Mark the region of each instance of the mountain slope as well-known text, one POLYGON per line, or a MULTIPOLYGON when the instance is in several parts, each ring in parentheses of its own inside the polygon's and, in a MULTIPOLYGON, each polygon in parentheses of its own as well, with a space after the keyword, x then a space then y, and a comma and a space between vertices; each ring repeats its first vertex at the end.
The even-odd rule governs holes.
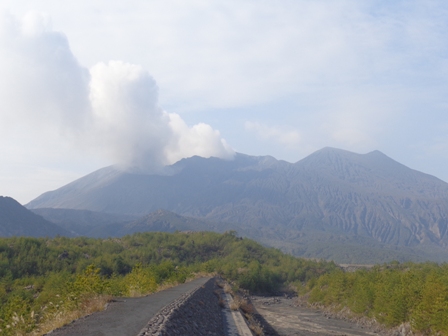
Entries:
POLYGON ((137 216, 103 213, 86 210, 63 209, 43 208, 33 209, 32 212, 53 223, 54 223, 70 232, 76 236, 91 236, 106 237, 114 234, 111 234, 105 230, 99 234, 99 236, 94 233, 102 228, 109 227, 113 225, 123 225, 139 218, 137 216))
MULTIPOLYGON (((238 226, 225 223, 216 223, 209 221, 190 217, 182 216, 166 210, 160 209, 147 215, 141 217, 95 212, 87 210, 41 208, 31 210, 35 213, 71 232, 74 236, 105 237, 119 237, 139 232, 157 231, 162 232, 189 231, 208 231, 223 232, 231 230, 236 230, 238 226)), ((241 230, 241 234, 245 233, 241 230)))
POLYGON ((234 229, 236 228, 228 224, 221 223, 217 223, 190 217, 182 216, 166 210, 160 209, 129 223, 122 225, 115 233, 116 236, 122 236, 139 232, 155 231, 164 232, 187 231, 208 231, 223 232, 234 229))
POLYGON ((112 167, 101 169, 55 191, 46 193, 28 204, 29 208, 47 207, 80 209, 142 216, 163 208, 181 215, 196 217, 223 223, 237 223, 253 237, 275 246, 306 253, 321 238, 324 245, 331 241, 340 248, 347 244, 346 239, 334 239, 334 237, 348 237, 349 241, 362 247, 366 245, 362 239, 368 239, 370 245, 381 244, 393 246, 424 247, 430 251, 446 252, 448 241, 448 184, 434 177, 411 169, 376 151, 363 155, 332 148, 325 148, 294 164, 276 160, 271 157, 252 157, 238 153, 233 161, 195 157, 183 160, 167 168, 162 175, 149 175, 120 171, 112 167))
POLYGON ((0 196, 0 236, 3 237, 19 236, 42 237, 53 237, 57 235, 68 236, 72 236, 69 232, 53 223, 50 222, 28 210, 12 198, 0 196))
POLYGON ((277 172, 285 165, 290 165, 272 159, 275 169, 270 166, 269 159, 251 157, 239 154, 234 161, 227 161, 215 158, 206 159, 197 157, 182 160, 170 167, 174 174, 160 175, 150 175, 122 172, 112 167, 103 168, 69 184, 55 191, 45 193, 27 205, 29 209, 42 208, 60 208, 83 209, 102 212, 138 215, 142 216, 162 208, 181 214, 193 216, 206 216, 222 204, 237 203, 249 199, 255 194, 274 202, 281 196, 281 189, 274 186, 282 176, 277 172), (273 193, 275 187, 277 194, 273 193))
MULTIPOLYGON (((447 243, 448 193, 448 184, 434 177, 408 168, 394 161, 378 151, 362 155, 331 149, 324 149, 297 163, 297 173, 299 184, 290 189, 300 193, 307 189, 309 197, 315 197, 311 213, 329 227, 336 228, 352 234, 371 237, 383 243, 403 245, 415 245, 421 243, 434 242, 443 246, 447 243)), ((307 222, 303 211, 295 219, 302 225, 307 222)))

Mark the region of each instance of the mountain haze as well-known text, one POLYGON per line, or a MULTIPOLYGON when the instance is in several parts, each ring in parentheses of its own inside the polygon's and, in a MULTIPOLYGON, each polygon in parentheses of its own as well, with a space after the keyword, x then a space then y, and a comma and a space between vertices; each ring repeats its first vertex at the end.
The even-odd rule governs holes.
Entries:
POLYGON ((120 226, 137 219, 137 216, 123 215, 96 212, 87 210, 61 209, 46 208, 32 209, 34 213, 59 226, 70 232, 75 236, 83 236, 100 237, 115 236, 110 231, 105 229, 107 227, 120 226))
POLYGON ((57 235, 68 236, 72 236, 69 232, 53 223, 50 222, 28 210, 12 198, 0 196, 0 237, 24 236, 37 237, 53 237, 57 235))
POLYGON ((432 176, 410 169, 378 151, 374 151, 367 154, 358 154, 334 148, 324 148, 295 163, 280 161, 268 156, 260 158, 237 153, 233 161, 212 158, 207 159, 198 157, 186 159, 166 168, 163 174, 150 175, 121 171, 114 167, 103 168, 52 192, 45 193, 26 205, 31 209, 42 208, 70 208, 139 216, 143 216, 160 209, 165 209, 181 215, 205 219, 213 222, 237 224, 251 236, 271 245, 285 249, 296 254, 310 256, 311 250, 320 257, 331 241, 332 246, 346 254, 354 250, 353 245, 360 249, 366 248, 403 247, 414 249, 412 254, 425 256, 426 252, 445 255, 448 242, 448 184, 432 176), (323 247, 316 252, 316 246, 323 247))
POLYGON ((76 236, 103 237, 119 237, 139 232, 155 231, 162 232, 189 231, 209 231, 222 232, 230 230, 236 230, 238 226, 234 226, 224 223, 217 223, 190 217, 182 216, 166 210, 160 209, 144 216, 139 217, 128 215, 117 215, 86 210, 40 208, 31 210, 35 213, 40 215, 46 219, 66 229, 76 236))

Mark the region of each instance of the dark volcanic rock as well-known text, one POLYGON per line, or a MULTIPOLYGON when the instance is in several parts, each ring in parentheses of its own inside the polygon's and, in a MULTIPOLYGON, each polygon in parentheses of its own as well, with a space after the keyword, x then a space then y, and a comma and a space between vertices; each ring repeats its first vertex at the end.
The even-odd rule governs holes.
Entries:
POLYGON ((218 288, 215 283, 216 279, 212 278, 206 283, 195 291, 186 294, 180 297, 165 307, 155 316, 149 321, 147 326, 137 335, 141 336, 158 335, 162 336, 179 335, 208 335, 225 336, 222 314, 218 298, 213 292, 218 288))

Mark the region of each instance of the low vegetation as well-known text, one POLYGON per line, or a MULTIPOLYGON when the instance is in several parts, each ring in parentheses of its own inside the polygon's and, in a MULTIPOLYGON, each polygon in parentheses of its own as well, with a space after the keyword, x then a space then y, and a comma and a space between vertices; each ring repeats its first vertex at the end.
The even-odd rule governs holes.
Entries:
POLYGON ((448 264, 422 263, 407 263, 401 264, 394 262, 389 264, 379 265, 369 270, 359 270, 355 272, 344 272, 340 270, 331 272, 309 282, 301 291, 309 293, 309 301, 332 307, 337 310, 348 309, 354 314, 370 317, 389 327, 394 327, 404 324, 410 324, 412 331, 427 335, 448 335, 448 264))
MULTIPOLYGON (((392 263, 376 266, 369 270, 359 270, 355 272, 345 272, 332 262, 315 261, 296 258, 282 253, 278 249, 266 248, 251 240, 237 237, 233 231, 223 234, 208 232, 184 233, 167 233, 147 232, 113 239, 73 238, 58 237, 52 238, 0 238, 0 335, 39 335, 94 311, 101 310, 113 296, 138 296, 145 295, 182 282, 199 274, 218 274, 233 285, 226 289, 236 291, 240 288, 255 293, 274 293, 294 287, 311 302, 351 312, 356 315, 369 317, 391 328, 407 322, 416 333, 448 335, 448 265, 431 263, 392 263)), ((249 314, 249 304, 242 301, 238 307, 246 306, 249 314)))
POLYGON ((332 263, 309 261, 286 255, 275 249, 266 248, 251 240, 239 238, 232 232, 221 234, 207 232, 170 234, 169 233, 136 233, 135 235, 112 239, 74 238, 57 237, 53 239, 20 237, 0 239, 0 335, 42 334, 80 316, 102 309, 112 296, 139 296, 154 292, 171 284, 181 283, 198 273, 219 274, 237 286, 256 292, 277 292, 286 284, 306 282, 336 269, 336 265, 332 263))

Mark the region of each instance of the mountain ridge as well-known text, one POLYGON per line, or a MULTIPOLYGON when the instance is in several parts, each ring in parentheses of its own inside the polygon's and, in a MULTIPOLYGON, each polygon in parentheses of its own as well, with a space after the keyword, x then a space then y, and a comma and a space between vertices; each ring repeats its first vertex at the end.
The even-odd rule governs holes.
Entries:
POLYGON ((27 205, 31 209, 40 207, 69 208, 143 216, 159 209, 165 209, 174 213, 220 223, 236 223, 249 232, 256 232, 260 239, 276 237, 287 244, 307 244, 305 237, 314 237, 318 234, 328 233, 369 238, 379 243, 394 246, 432 246, 445 250, 448 244, 448 184, 437 178, 409 168, 378 151, 362 154, 326 147, 295 163, 280 161, 268 156, 258 157, 237 153, 233 161, 195 157, 184 159, 167 168, 170 174, 150 175, 121 172, 112 167, 103 168, 65 186, 55 191, 43 194, 27 205))
POLYGON ((0 196, 0 236, 3 237, 22 236, 41 237, 53 237, 57 235, 71 236, 70 232, 49 221, 27 209, 11 197, 0 196))

